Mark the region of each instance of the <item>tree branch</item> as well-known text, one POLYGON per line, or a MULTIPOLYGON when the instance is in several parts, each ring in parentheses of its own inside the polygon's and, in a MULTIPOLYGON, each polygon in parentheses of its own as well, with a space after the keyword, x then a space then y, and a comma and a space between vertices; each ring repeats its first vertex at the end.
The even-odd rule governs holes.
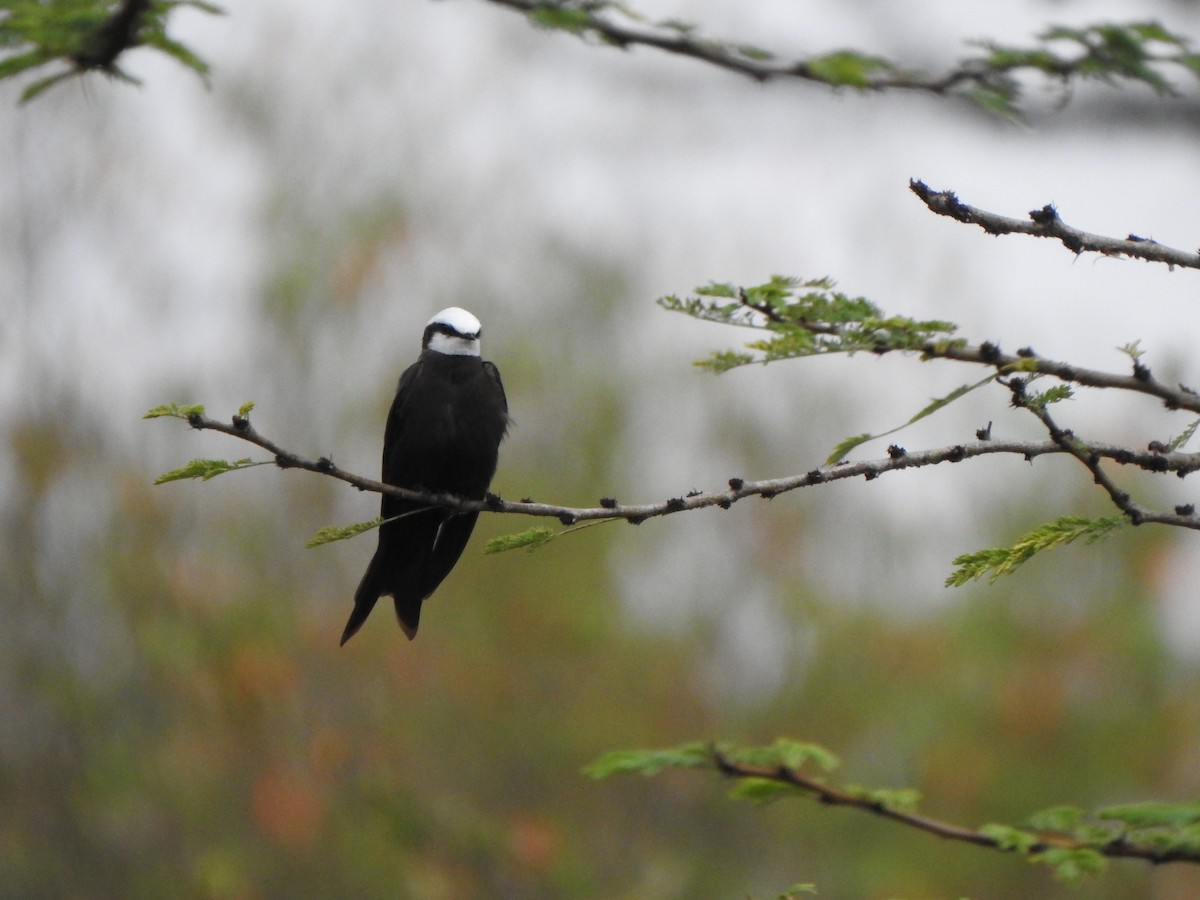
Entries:
POLYGON ((1053 376, 1063 381, 1089 387, 1114 389, 1134 392, 1160 398, 1168 409, 1180 409, 1200 413, 1200 394, 1183 385, 1173 388, 1154 378, 1150 368, 1136 363, 1131 376, 1078 367, 1068 363, 1039 357, 1031 348, 1022 348, 1015 355, 1003 353, 996 345, 990 342, 975 345, 946 342, 927 344, 921 351, 926 359, 946 359, 994 366, 1001 373, 1035 373, 1053 376))
POLYGON ((975 42, 982 52, 939 76, 926 76, 882 58, 847 49, 788 61, 758 47, 699 36, 694 27, 675 20, 652 22, 614 0, 488 0, 493 4, 522 12, 541 25, 593 37, 621 49, 639 45, 703 62, 764 82, 788 78, 866 91, 903 90, 942 96, 962 96, 993 112, 1012 113, 1021 88, 1014 74, 1029 71, 1067 86, 1072 80, 1093 79, 1110 85, 1121 81, 1141 83, 1161 94, 1175 94, 1174 87, 1158 69, 1173 66, 1185 72, 1193 72, 1189 42, 1154 23, 1106 24, 1078 28, 1054 27, 1039 35, 1033 47, 1008 47, 989 42, 975 42))
MULTIPOLYGON (((246 416, 237 414, 229 424, 192 412, 182 416, 196 430, 213 430, 251 443, 271 453, 280 468, 298 468, 333 477, 364 490, 463 511, 491 512, 556 518, 566 526, 587 520, 624 519, 635 525, 649 518, 710 507, 726 509, 743 498, 757 496, 767 499, 792 490, 857 477, 872 480, 887 472, 959 461, 994 454, 1016 454, 1028 460, 1047 454, 1074 453, 1070 447, 1053 440, 1038 442, 984 440, 910 453, 893 444, 886 458, 821 466, 804 474, 754 481, 730 478, 726 490, 711 492, 696 491, 656 503, 623 505, 610 498, 602 499, 599 507, 581 508, 534 502, 530 500, 510 501, 491 494, 483 501, 471 501, 445 494, 432 494, 389 485, 342 470, 326 456, 312 461, 284 448, 256 431, 246 416)), ((1200 469, 1200 453, 1136 451, 1126 447, 1097 443, 1080 443, 1085 453, 1155 472, 1174 472, 1182 477, 1200 469)), ((1200 515, 1156 516, 1145 519, 1200 530, 1200 515)))
POLYGON ((1031 211, 1028 220, 1007 217, 962 203, 953 191, 934 191, 921 180, 910 180, 910 188, 932 212, 965 223, 978 225, 991 235, 1024 234, 1058 240, 1076 255, 1091 251, 1107 256, 1123 256, 1167 264, 1170 268, 1179 267, 1200 269, 1200 251, 1183 251, 1160 244, 1152 239, 1131 234, 1125 239, 1112 238, 1079 230, 1063 222, 1054 207, 1048 204, 1040 209, 1031 211))
POLYGON ((1194 518, 1192 507, 1184 506, 1177 507, 1174 513, 1157 512, 1143 506, 1132 499, 1128 492, 1120 489, 1100 466, 1100 457, 1091 450, 1086 443, 1078 439, 1072 431, 1061 429, 1043 405, 1028 402, 1025 396, 1024 381, 1015 379, 1007 384, 1013 392, 1015 405, 1028 410, 1045 426, 1053 442, 1075 458, 1090 471, 1096 484, 1105 490, 1113 504, 1136 526, 1150 522, 1187 527, 1186 522, 1194 518))
MULTIPOLYGON (((858 809, 947 839, 989 848, 1010 851, 1018 848, 1007 844, 999 837, 982 830, 975 830, 888 805, 867 793, 859 793, 831 786, 816 778, 807 776, 797 769, 784 766, 757 766, 731 760, 714 747, 712 752, 714 764, 718 771, 730 778, 741 779, 760 779, 788 785, 811 795, 823 804, 858 809)), ((1021 851, 1032 857, 1054 850, 1093 851, 1107 857, 1140 859, 1155 863, 1178 862, 1200 863, 1200 853, 1179 848, 1167 849, 1149 844, 1130 842, 1118 835, 1103 843, 1090 843, 1063 835, 1040 835, 1035 842, 1021 846, 1021 851)))

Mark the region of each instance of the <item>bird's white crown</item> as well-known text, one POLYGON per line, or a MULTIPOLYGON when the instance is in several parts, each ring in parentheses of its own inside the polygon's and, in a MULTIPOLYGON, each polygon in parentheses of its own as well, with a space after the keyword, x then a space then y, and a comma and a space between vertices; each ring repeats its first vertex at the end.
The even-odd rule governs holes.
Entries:
POLYGON ((481 323, 473 314, 459 307, 450 307, 439 312, 430 319, 426 326, 423 347, 432 351, 449 355, 480 355, 479 337, 481 332, 481 323))

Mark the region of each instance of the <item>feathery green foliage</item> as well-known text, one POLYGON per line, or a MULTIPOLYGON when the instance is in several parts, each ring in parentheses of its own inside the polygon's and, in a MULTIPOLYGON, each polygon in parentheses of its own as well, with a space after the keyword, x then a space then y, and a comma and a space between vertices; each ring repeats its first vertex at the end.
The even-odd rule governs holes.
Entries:
POLYGON ((955 587, 988 575, 990 584, 1002 576, 1010 573, 1041 551, 1071 543, 1081 538, 1089 544, 1108 536, 1127 522, 1122 516, 1112 516, 1095 519, 1079 516, 1064 516, 1039 526, 1019 539, 1012 547, 988 549, 956 557, 952 563, 958 567, 946 578, 945 585, 955 587))
POLYGON ((837 444, 825 461, 825 465, 832 465, 841 461, 854 448, 864 443, 896 433, 945 407, 978 388, 995 380, 999 374, 992 374, 974 384, 960 386, 950 393, 940 398, 936 398, 902 424, 886 431, 875 434, 866 433, 849 437, 837 444))
POLYGON ((313 548, 328 543, 349 539, 363 533, 377 528, 388 521, 380 516, 372 520, 356 523, 345 526, 327 526, 322 528, 311 538, 305 544, 306 548, 313 548))
POLYGON ((166 417, 173 417, 186 419, 193 415, 205 416, 205 406, 202 404, 182 405, 174 403, 169 403, 150 409, 142 418, 147 419, 166 417))
POLYGON ((674 748, 642 751, 632 750, 620 750, 610 751, 583 769, 584 774, 595 779, 604 779, 616 774, 640 773, 647 776, 654 775, 666 769, 695 768, 711 767, 714 763, 713 749, 710 745, 702 743, 689 743, 674 748))
POLYGON ((1194 435, 1198 427, 1200 427, 1200 418, 1194 420, 1177 436, 1171 438, 1165 444, 1167 451, 1171 452, 1182 448, 1194 435))
POLYGON ((950 337, 956 329, 952 323, 885 315, 876 305, 862 297, 853 297, 834 290, 834 282, 826 277, 806 280, 775 275, 766 284, 740 288, 726 283, 714 283, 695 289, 695 296, 682 299, 674 295, 659 298, 659 305, 670 311, 680 312, 702 320, 769 331, 772 337, 745 345, 755 354, 733 351, 716 354, 696 364, 719 373, 743 365, 833 353, 918 351, 929 344, 966 343, 950 337))
POLYGON ((216 16, 223 13, 220 7, 202 0, 125 0, 119 3, 94 0, 6 0, 0 12, 0 78, 11 77, 55 61, 66 63, 66 69, 32 83, 25 88, 19 100, 25 102, 65 79, 87 71, 98 71, 132 83, 138 83, 118 67, 117 61, 124 52, 138 46, 152 47, 171 56, 206 80, 210 69, 199 56, 167 35, 167 16, 180 6, 188 6, 216 16))
POLYGON ((206 481, 219 475, 229 472, 262 465, 273 465, 274 461, 254 461, 248 458, 233 461, 210 459, 194 459, 185 465, 158 476, 153 483, 157 485, 179 480, 192 479, 198 478, 206 481))
POLYGON ((485 554, 493 554, 523 548, 530 552, 537 550, 556 537, 558 533, 549 528, 538 526, 522 532, 504 535, 491 539, 485 545, 485 554))
POLYGON ((1200 76, 1200 58, 1187 39, 1152 21, 1123 24, 1104 23, 1081 27, 1053 26, 1039 34, 1031 45, 1017 46, 988 41, 968 42, 978 51, 964 58, 956 67, 941 75, 928 75, 880 57, 849 48, 791 60, 781 60, 777 53, 732 41, 701 37, 695 25, 674 19, 655 21, 614 0, 529 0, 506 3, 521 9, 539 26, 555 28, 617 46, 644 42, 668 51, 696 57, 760 78, 788 75, 836 88, 847 87, 860 90, 909 89, 965 98, 988 111, 1009 118, 1016 117, 1024 88, 1019 74, 1032 72, 1059 83, 1065 92, 1075 80, 1091 80, 1114 86, 1124 83, 1142 84, 1167 97, 1178 92, 1166 73, 1173 71, 1200 76))

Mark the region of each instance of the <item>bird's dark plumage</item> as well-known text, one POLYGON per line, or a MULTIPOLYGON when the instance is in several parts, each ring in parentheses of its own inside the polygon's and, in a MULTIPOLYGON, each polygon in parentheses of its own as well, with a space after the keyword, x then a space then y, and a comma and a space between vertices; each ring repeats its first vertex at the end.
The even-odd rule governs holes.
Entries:
MULTIPOLYGON (((440 312, 426 326, 421 355, 402 375, 387 419, 382 465, 382 481, 397 486, 482 500, 496 469, 499 445, 508 427, 507 402, 497 368, 478 356, 479 323, 470 313, 454 308, 440 312)), ((383 494, 380 514, 390 521, 380 527, 378 547, 355 594, 354 607, 341 639, 342 645, 358 631, 381 595, 392 595, 401 627, 410 640, 416 636, 421 606, 447 576, 465 548, 477 518, 477 513, 456 513, 383 494)))

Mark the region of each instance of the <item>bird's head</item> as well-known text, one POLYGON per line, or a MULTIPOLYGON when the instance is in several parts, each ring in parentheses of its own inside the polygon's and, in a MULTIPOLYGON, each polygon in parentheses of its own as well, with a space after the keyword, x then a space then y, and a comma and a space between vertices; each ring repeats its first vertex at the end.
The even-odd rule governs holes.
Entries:
POLYGON ((480 356, 480 348, 481 324, 475 316, 466 310, 456 307, 451 307, 441 311, 431 318, 425 327, 422 343, 422 349, 449 355, 461 355, 480 356))

